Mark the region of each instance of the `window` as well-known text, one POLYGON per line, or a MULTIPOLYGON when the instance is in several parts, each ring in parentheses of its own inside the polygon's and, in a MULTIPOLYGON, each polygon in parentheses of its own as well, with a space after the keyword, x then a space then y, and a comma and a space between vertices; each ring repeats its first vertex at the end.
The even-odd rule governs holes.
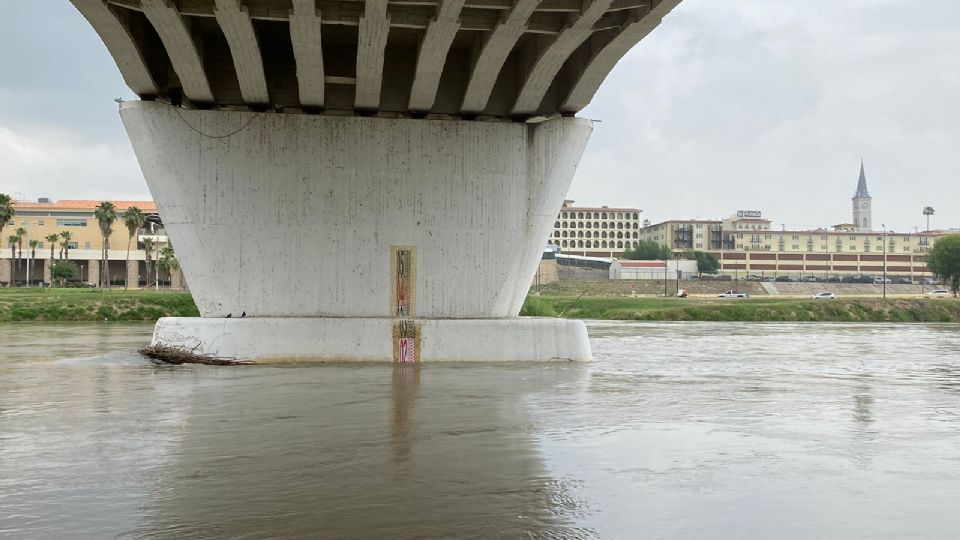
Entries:
POLYGON ((558 221, 556 222, 555 223, 555 228, 560 228, 560 226, 561 226, 559 221, 558 221))
POLYGON ((799 240, 799 236, 797 235, 793 235, 792 238, 792 240, 797 241, 799 240))
POLYGON ((568 247, 568 242, 565 240, 563 240, 561 244, 564 248, 568 247))
POLYGON ((86 227, 87 223, 86 219, 57 219, 57 227, 86 227))
POLYGON ((85 242, 84 245, 84 249, 88 250, 91 249, 91 243, 89 242, 85 242))
POLYGON ((753 234, 752 236, 751 234, 751 243, 760 243, 761 241, 761 236, 757 234, 753 234))
POLYGON ((44 247, 44 243, 39 241, 36 247, 38 249, 43 249, 44 247))
POLYGON ((36 223, 40 226, 44 226, 45 224, 46 223, 42 220, 40 220, 36 223))
MULTIPOLYGON (((69 249, 75 250, 78 249, 78 243, 76 242, 68 242, 67 247, 69 249)), ((89 241, 87 244, 89 245, 89 241)))

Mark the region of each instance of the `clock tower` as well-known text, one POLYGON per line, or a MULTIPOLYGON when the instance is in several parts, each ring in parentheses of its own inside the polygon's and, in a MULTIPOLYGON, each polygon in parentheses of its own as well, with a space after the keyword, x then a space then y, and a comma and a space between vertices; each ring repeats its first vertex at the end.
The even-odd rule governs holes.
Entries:
POLYGON ((852 199, 853 207, 853 221, 858 231, 872 231, 872 199, 868 191, 866 181, 863 163, 861 160, 861 168, 857 188, 855 194, 852 199))

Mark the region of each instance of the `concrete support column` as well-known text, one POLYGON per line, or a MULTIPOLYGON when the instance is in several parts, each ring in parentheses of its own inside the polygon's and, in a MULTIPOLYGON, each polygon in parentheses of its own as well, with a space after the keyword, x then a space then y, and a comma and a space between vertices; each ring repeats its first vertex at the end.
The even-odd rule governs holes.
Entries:
POLYGON ((139 269, 140 261, 136 260, 126 261, 126 278, 127 288, 139 288, 139 278, 140 274, 139 269))
POLYGON ((12 260, 5 258, 0 258, 0 283, 8 284, 6 285, 11 287, 12 283, 12 260))
MULTIPOLYGON (((317 331, 300 341, 300 356, 327 359, 357 356, 383 361, 382 348, 362 346, 366 340, 393 342, 394 359, 466 360, 471 346, 455 347, 445 341, 472 335, 473 359, 589 359, 589 349, 582 323, 516 319, 536 270, 546 241, 592 128, 589 120, 562 117, 536 124, 272 114, 202 110, 178 110, 159 102, 128 102, 121 105, 121 116, 203 318, 247 315, 244 339, 253 335, 250 319, 279 318, 269 321, 270 342, 241 349, 248 357, 265 358, 277 350, 272 341, 296 338, 314 323, 317 331), (323 329, 339 333, 335 341, 323 329)), ((178 323, 175 333, 164 333, 162 320, 154 336, 175 336, 185 346, 214 354, 225 349, 232 326, 178 323)))
POLYGON ((88 281, 99 287, 100 271, 100 260, 87 260, 87 274, 86 281, 88 281))
POLYGON ((43 268, 43 281, 48 285, 52 283, 52 267, 51 260, 48 258, 42 260, 38 259, 37 262, 38 264, 42 264, 43 268))

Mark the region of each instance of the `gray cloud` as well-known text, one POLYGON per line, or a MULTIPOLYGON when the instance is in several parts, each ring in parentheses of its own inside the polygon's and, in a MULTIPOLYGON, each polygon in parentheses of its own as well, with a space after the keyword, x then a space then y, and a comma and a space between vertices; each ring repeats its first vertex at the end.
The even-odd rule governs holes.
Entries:
MULTIPOLYGON (((955 151, 960 134, 960 2, 927 0, 921 4, 900 0, 853 0, 814 4, 785 0, 743 0, 736 2, 685 0, 663 24, 619 64, 583 115, 600 120, 569 195, 585 204, 635 205, 645 209, 649 218, 723 217, 740 208, 761 209, 774 220, 795 227, 813 227, 846 221, 861 157, 865 159, 876 221, 904 231, 922 223, 921 206, 932 203, 937 209, 936 224, 960 227, 960 152, 955 151)), ((149 196, 112 100, 116 97, 132 98, 97 35, 66 1, 6 0, 0 29, 0 147, 0 191, 61 198, 133 198, 149 196)))

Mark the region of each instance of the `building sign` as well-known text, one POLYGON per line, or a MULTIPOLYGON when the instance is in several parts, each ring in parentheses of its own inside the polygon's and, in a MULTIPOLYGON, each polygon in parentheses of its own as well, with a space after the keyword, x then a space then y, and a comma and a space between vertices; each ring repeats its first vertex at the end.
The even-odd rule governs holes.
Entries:
POLYGON ((737 218, 754 218, 758 219, 762 217, 761 211, 751 210, 741 210, 737 212, 737 218))

